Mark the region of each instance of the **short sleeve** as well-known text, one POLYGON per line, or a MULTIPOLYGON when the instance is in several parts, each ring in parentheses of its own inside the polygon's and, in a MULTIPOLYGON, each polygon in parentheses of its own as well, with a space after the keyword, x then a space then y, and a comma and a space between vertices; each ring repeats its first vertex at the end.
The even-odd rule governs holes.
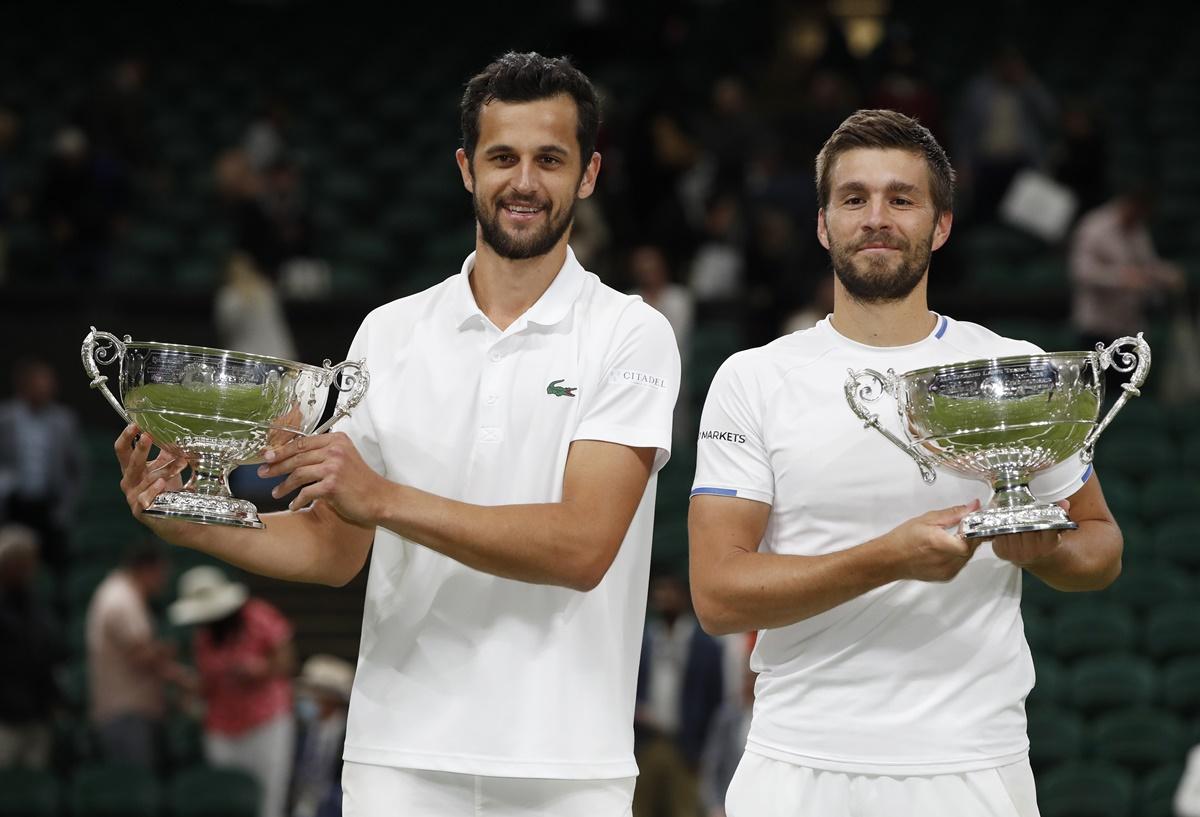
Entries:
MULTIPOLYGON (((384 462, 378 434, 370 414, 372 393, 369 385, 360 403, 349 410, 349 414, 338 421, 334 426, 334 430, 344 433, 349 437, 367 464, 377 473, 385 474, 384 462)), ((349 349, 346 359, 353 362, 364 361, 368 377, 378 378, 382 364, 377 354, 373 359, 368 345, 369 329, 367 321, 361 325, 349 349)), ((345 404, 349 397, 350 392, 343 392, 338 399, 339 405, 345 404)))
POLYGON ((717 495, 747 498, 769 504, 773 503, 774 479, 762 432, 763 401, 758 381, 747 369, 747 358, 741 353, 726 361, 714 377, 704 404, 697 447, 697 469, 691 495, 717 495))
POLYGON ((625 310, 614 327, 594 393, 590 396, 572 440, 590 439, 616 443, 639 448, 658 448, 654 470, 661 468, 670 456, 673 411, 678 394, 681 369, 679 350, 672 330, 665 317, 644 303, 638 301, 625 310))
POLYGON ((1077 453, 1065 461, 1037 475, 1029 483, 1030 490, 1040 502, 1056 502, 1069 497, 1078 491, 1093 474, 1093 467, 1083 463, 1077 453))

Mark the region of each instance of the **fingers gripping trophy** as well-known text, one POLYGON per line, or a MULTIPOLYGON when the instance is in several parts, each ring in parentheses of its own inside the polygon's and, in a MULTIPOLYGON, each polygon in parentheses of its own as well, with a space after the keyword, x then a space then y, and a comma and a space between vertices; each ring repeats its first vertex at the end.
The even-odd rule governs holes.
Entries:
POLYGON ((84 339, 81 354, 91 387, 99 390, 122 418, 147 433, 162 450, 186 462, 193 474, 182 490, 160 493, 144 512, 148 515, 200 523, 252 528, 264 527, 253 503, 231 496, 228 474, 239 465, 260 462, 263 449, 281 445, 296 437, 321 434, 350 412, 362 400, 370 381, 364 361, 346 361, 333 365, 328 359, 319 367, 271 357, 204 347, 134 341, 127 335, 122 339, 93 327, 84 339), (327 421, 319 425, 332 386, 345 396, 327 421), (99 366, 118 363, 117 395, 109 388, 99 366))
POLYGON ((1031 478, 1078 453, 1085 464, 1092 462, 1096 440, 1130 399, 1139 395, 1151 365, 1151 350, 1141 335, 1123 337, 1094 351, 1048 353, 986 359, 920 369, 900 374, 864 369, 850 372, 844 388, 847 402, 858 417, 912 457, 927 484, 934 483, 939 465, 964 476, 988 482, 994 492, 990 504, 964 518, 959 529, 966 539, 988 539, 1007 534, 1047 530, 1066 530, 1078 527, 1057 504, 1039 503, 1028 487, 1031 478), (905 439, 888 430, 868 405, 886 394, 895 401, 905 439), (1105 384, 1104 371, 1110 368, 1130 375, 1118 399, 1100 420, 1105 384))

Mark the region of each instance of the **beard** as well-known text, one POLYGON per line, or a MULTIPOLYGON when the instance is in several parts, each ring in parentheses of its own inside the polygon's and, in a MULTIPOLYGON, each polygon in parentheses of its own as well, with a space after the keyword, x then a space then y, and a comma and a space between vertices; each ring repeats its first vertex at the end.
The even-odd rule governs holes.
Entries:
POLYGON ((869 304, 896 302, 905 299, 922 280, 928 268, 932 251, 933 230, 928 237, 911 242, 901 237, 881 234, 867 234, 850 246, 841 246, 830 243, 830 254, 835 274, 849 295, 856 301, 869 304), (873 243, 885 245, 899 250, 902 255, 896 263, 886 255, 875 257, 855 255, 860 248, 873 243))
POLYGON ((550 252, 570 227, 573 221, 575 206, 574 200, 565 211, 557 214, 549 200, 511 196, 497 199, 490 213, 477 196, 473 195, 473 206, 483 242, 492 248, 500 257, 510 260, 522 260, 542 256, 550 252), (501 210, 506 206, 542 207, 547 216, 544 226, 522 234, 514 234, 505 230, 501 222, 501 210))

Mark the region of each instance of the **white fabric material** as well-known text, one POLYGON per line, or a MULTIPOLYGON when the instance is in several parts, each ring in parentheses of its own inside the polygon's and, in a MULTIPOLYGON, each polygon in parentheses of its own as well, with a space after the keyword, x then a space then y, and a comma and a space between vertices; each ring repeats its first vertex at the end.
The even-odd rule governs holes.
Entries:
POLYGON ((498 817, 626 817, 630 815, 635 780, 631 777, 606 780, 545 780, 480 776, 442 772, 393 768, 346 761, 343 771, 343 817, 498 817))
MULTIPOLYGON (((876 774, 938 774, 1001 766, 1024 759, 1028 749, 1023 702, 1034 681, 1033 667, 1020 616, 1021 570, 995 556, 986 542, 954 580, 946 583, 893 582, 804 621, 760 633, 750 665, 759 674, 749 746, 758 753, 819 769, 876 774)), ((716 375, 703 412, 693 493, 743 497, 773 505, 760 551, 810 556, 839 551, 871 539, 924 512, 990 498, 987 484, 939 469, 935 484, 924 485, 913 460, 852 414, 842 391, 849 369, 908 370, 939 364, 1037 351, 1033 344, 1005 339, 977 325, 938 318, 933 331, 920 342, 902 347, 874 348, 845 339, 825 319, 813 328, 731 357, 716 375)), ((1042 500, 1053 501, 1073 495, 1091 472, 1075 457, 1036 478, 1031 487, 1042 500)), ((876 403, 881 421, 899 436, 903 433, 895 405, 886 395, 876 403)))
POLYGON ((205 753, 209 764, 216 767, 230 767, 247 771, 256 778, 261 787, 259 817, 284 817, 295 744, 295 717, 289 712, 234 738, 210 732, 204 736, 205 753))
POLYGON ((804 767, 747 752, 739 764, 726 796, 726 817, 897 817, 901 815, 934 817, 1039 817, 1033 774, 1027 760, 1004 766, 957 774, 902 777, 846 774, 804 767))
MULTIPOLYGON (((576 779, 628 777, 637 773, 632 752, 632 727, 641 634, 644 621, 656 483, 652 476, 615 561, 598 587, 587 593, 499 578, 471 568, 383 529, 375 534, 358 667, 351 702, 345 759, 356 762, 482 775, 576 779)), ((607 288, 570 255, 552 284, 526 313, 502 333, 477 308, 470 287, 471 255, 460 274, 426 291, 384 306, 368 315, 347 357, 366 359, 372 380, 365 399, 339 427, 351 437, 368 463, 388 479, 457 500, 486 505, 560 501, 568 449, 574 440, 596 440, 656 449, 655 474, 669 456, 672 412, 679 380, 679 355, 667 320, 640 300, 607 288)))

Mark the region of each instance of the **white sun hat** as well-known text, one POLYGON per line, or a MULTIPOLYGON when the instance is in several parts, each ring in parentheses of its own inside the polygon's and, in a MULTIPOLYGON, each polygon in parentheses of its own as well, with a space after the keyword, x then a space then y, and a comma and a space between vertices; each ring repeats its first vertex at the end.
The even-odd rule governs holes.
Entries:
POLYGON ((218 568, 209 566, 199 566, 186 571, 179 579, 179 598, 168 607, 168 617, 173 625, 182 626, 212 622, 222 619, 240 608, 248 598, 247 588, 242 584, 230 581, 223 571, 218 568))
POLYGON ((355 671, 352 664, 340 658, 326 654, 314 654, 305 661, 295 683, 301 689, 319 693, 327 693, 348 701, 350 697, 355 671))

